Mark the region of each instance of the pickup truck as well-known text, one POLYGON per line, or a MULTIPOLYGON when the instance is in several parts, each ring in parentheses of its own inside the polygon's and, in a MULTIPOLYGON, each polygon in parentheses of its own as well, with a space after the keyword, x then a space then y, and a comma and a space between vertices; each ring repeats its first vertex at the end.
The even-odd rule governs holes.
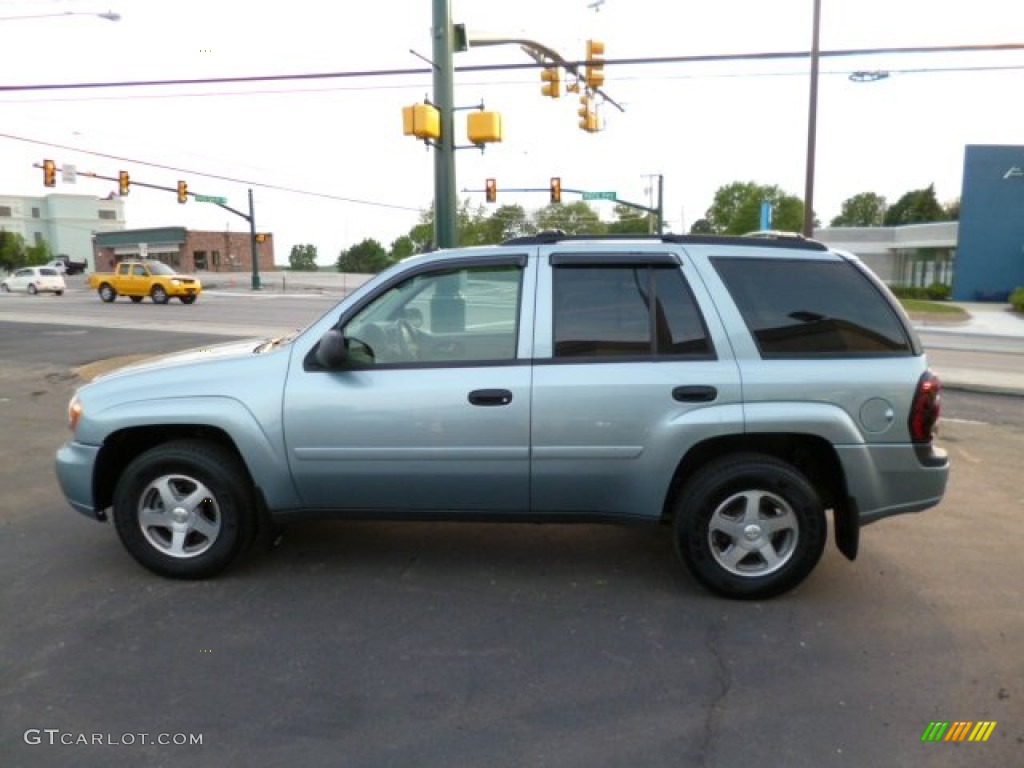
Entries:
POLYGON ((437 251, 408 258, 373 278, 307 328, 284 338, 235 342, 159 358, 113 372, 80 388, 68 406, 72 437, 57 453, 55 471, 71 506, 98 521, 111 519, 122 543, 141 565, 170 578, 203 578, 224 570, 253 540, 274 541, 278 525, 311 517, 542 522, 631 522, 665 526, 681 560, 701 584, 729 598, 761 599, 792 589, 810 573, 823 553, 831 516, 837 547, 848 559, 857 556, 860 529, 886 517, 934 508, 943 497, 949 470, 948 456, 932 442, 942 393, 910 321, 885 286, 856 257, 801 237, 570 236, 555 232, 514 239, 502 245, 437 251))
POLYGON ((183 304, 193 304, 202 290, 200 279, 193 276, 177 274, 174 269, 163 263, 155 260, 121 261, 114 273, 95 273, 89 276, 88 281, 89 287, 97 290, 100 297, 104 302, 112 302, 120 295, 128 296, 133 302, 138 303, 148 296, 157 304, 166 304, 171 297, 178 297, 183 304))
POLYGON ((87 262, 78 262, 71 260, 68 256, 61 255, 47 263, 47 266, 56 269, 62 274, 70 276, 85 273, 87 268, 87 262))

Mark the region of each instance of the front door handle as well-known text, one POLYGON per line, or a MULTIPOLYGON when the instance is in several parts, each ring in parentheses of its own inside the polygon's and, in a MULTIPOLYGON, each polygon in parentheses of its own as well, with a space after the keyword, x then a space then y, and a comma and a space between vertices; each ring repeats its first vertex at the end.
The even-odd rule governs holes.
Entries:
POLYGON ((469 392, 468 399, 471 404, 479 406, 500 406, 509 404, 513 398, 512 393, 504 389, 481 389, 469 392))
POLYGON ((714 386, 694 385, 688 386, 678 386, 673 389, 672 394, 673 399, 680 402, 711 402, 717 399, 717 390, 714 386))

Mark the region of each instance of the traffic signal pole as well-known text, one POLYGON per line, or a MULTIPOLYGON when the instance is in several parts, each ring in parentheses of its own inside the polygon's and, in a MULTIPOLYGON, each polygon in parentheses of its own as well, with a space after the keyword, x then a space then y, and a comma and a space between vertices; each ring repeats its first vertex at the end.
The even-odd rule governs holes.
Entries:
POLYGON ((457 225, 457 206, 454 146, 454 97, 453 28, 451 20, 450 0, 432 0, 433 24, 433 102, 440 112, 441 126, 441 135, 435 146, 434 159, 435 164, 434 225, 435 244, 439 249, 458 246, 457 225))

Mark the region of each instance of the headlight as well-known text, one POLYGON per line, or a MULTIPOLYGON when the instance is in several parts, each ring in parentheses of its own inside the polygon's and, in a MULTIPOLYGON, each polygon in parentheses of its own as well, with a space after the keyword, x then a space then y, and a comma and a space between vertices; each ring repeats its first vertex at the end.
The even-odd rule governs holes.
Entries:
POLYGON ((170 281, 172 285, 177 286, 181 284, 180 280, 176 278, 175 278, 170 281))
POLYGON ((73 433, 76 429, 78 423, 83 411, 83 407, 76 393, 71 399, 68 406, 68 413, 69 427, 73 433))

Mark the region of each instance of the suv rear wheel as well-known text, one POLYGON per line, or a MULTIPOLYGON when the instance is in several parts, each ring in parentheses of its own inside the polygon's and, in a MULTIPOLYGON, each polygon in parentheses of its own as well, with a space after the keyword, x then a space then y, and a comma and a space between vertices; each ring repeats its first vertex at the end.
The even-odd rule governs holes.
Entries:
POLYGON ((820 560, 827 536, 827 527, 823 506, 816 491, 803 474, 787 463, 770 456, 758 454, 742 454, 717 460, 700 469, 685 485, 677 496, 675 506, 674 539, 678 555, 697 580, 710 589, 727 597, 753 599, 775 596, 794 587, 806 578, 820 560))
POLYGON ((121 476, 114 493, 113 517, 120 539, 131 555, 143 566, 163 576, 192 579, 212 576, 226 568, 241 552, 250 540, 254 529, 252 496, 245 469, 233 455, 219 446, 200 441, 173 441, 151 449, 132 461, 121 476))

